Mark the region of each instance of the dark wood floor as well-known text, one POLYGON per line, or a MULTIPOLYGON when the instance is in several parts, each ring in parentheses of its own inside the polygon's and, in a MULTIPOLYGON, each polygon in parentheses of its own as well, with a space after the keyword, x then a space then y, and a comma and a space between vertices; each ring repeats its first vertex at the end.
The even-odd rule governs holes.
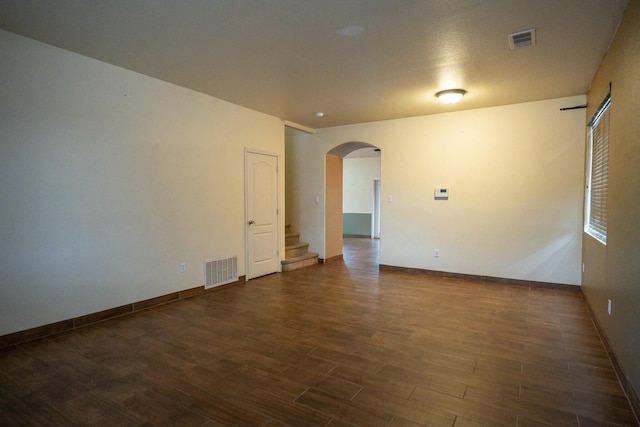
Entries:
POLYGON ((190 426, 457 426, 595 426, 636 425, 580 293, 444 279, 377 270, 377 241, 347 238, 343 260, 284 274, 277 274, 55 336, 0 351, 0 425, 94 425, 117 426, 167 425, 190 426))

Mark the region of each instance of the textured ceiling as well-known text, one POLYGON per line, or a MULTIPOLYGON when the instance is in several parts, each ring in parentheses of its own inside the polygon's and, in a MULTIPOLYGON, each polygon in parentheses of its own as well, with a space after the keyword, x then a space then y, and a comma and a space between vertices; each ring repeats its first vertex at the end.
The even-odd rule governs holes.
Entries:
POLYGON ((625 10, 629 0, 171 0, 1 0, 0 5, 0 28, 207 94, 305 126, 315 128, 429 114, 585 94, 625 10), (538 45, 514 51, 508 48, 507 34, 535 27, 538 45), (469 91, 461 103, 452 106, 441 105, 433 95, 439 90, 460 87, 469 91), (337 31, 361 26, 365 31, 355 36, 341 36, 337 31), (322 118, 315 117, 316 110, 326 113, 322 118))

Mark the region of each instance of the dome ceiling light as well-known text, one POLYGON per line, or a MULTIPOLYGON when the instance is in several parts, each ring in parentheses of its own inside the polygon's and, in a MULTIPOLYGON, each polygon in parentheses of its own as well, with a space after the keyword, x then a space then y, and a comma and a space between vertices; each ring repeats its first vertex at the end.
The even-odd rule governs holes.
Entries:
POLYGON ((438 97, 440 101, 446 104, 454 104, 460 101, 467 92, 463 89, 450 89, 448 90, 444 90, 436 93, 436 97, 438 97))

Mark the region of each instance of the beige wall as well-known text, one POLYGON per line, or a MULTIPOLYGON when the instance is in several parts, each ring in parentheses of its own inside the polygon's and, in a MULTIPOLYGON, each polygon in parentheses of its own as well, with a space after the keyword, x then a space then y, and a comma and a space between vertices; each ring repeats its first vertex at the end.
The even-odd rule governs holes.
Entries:
POLYGON ((343 213, 373 213, 373 205, 374 201, 373 192, 373 181, 380 178, 380 157, 347 158, 343 158, 343 213))
POLYGON ((300 232, 300 240, 309 243, 309 251, 318 253, 321 259, 325 259, 325 227, 324 223, 325 207, 325 187, 324 176, 326 148, 314 135, 287 127, 286 135, 286 222, 291 225, 292 231, 300 232))
MULTIPOLYGON (((284 155, 284 129, 279 119, 233 105, 223 101, 12 34, 0 30, 0 49, 2 53, 0 114, 0 335, 62 320, 202 285, 204 260, 239 256, 239 274, 244 275, 244 147, 284 155), (180 273, 180 262, 186 262, 187 272, 180 273)), ((284 180, 281 176, 280 194, 284 194, 284 180)), ((284 196, 279 208, 284 209, 284 196)))
POLYGON ((585 124, 585 110, 560 111, 560 107, 571 107, 586 102, 583 96, 522 104, 324 129, 319 129, 314 136, 317 145, 324 145, 326 151, 347 141, 364 141, 382 149, 381 172, 382 190, 380 263, 390 265, 471 274, 576 285, 580 285, 585 124), (450 187, 449 201, 434 201, 434 187, 450 187), (440 251, 440 258, 433 257, 436 248, 440 251))
POLYGON ((640 104, 640 1, 632 0, 613 41, 595 77, 588 95, 588 117, 592 116, 611 82, 612 88, 609 164, 609 183, 607 245, 603 245, 585 233, 583 239, 583 252, 585 271, 582 277, 584 292, 636 393, 640 392, 640 200, 640 123, 638 116, 640 104), (612 302, 612 315, 607 315, 607 302, 610 298, 612 302))
POLYGON ((330 259, 342 255, 343 222, 342 215, 343 177, 343 158, 326 154, 325 183, 326 195, 325 214, 325 228, 326 232, 325 239, 325 259, 330 259))

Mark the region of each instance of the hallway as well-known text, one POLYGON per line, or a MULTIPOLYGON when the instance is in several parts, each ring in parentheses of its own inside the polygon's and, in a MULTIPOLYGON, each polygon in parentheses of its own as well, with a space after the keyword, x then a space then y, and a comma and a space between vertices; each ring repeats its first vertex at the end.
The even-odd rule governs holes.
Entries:
POLYGON ((464 281, 377 270, 379 240, 345 239, 344 260, 219 288, 205 294, 0 351, 0 425, 237 426, 575 426, 636 425, 580 293, 464 281))
POLYGON ((347 268, 352 269, 357 268, 363 270, 377 270, 379 263, 380 239, 355 238, 343 238, 343 256, 344 262, 347 268))

